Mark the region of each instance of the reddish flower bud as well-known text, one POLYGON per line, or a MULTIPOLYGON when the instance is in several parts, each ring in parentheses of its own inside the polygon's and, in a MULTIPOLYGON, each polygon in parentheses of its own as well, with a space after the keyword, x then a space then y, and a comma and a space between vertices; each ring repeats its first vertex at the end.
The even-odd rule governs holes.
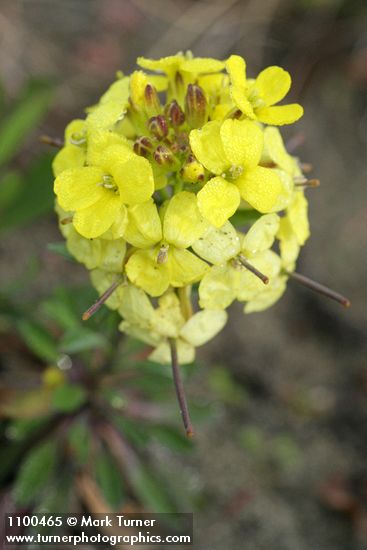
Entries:
POLYGON ((161 111, 161 105, 159 97, 156 90, 153 85, 147 84, 144 91, 145 107, 148 116, 153 116, 159 114, 161 111))
POLYGON ((149 131, 158 139, 162 139, 167 136, 168 132, 168 127, 167 122, 164 116, 160 115, 159 115, 149 119, 148 124, 149 131))
POLYGON ((177 101, 173 100, 172 102, 168 104, 165 108, 165 115, 167 118, 170 124, 175 128, 177 128, 181 126, 185 121, 185 115, 181 108, 178 104, 177 101))
POLYGON ((135 153, 141 156, 146 157, 153 151, 154 147, 151 141, 148 137, 142 136, 135 141, 133 148, 135 153))
POLYGON ((185 109, 186 119, 191 128, 197 128, 202 126, 205 124, 207 116, 207 103, 205 95, 201 87, 197 85, 193 84, 189 84, 186 95, 185 100, 185 109))
POLYGON ((171 150, 167 147, 163 145, 159 145, 156 149, 153 156, 154 156, 154 160, 160 165, 169 165, 173 163, 174 161, 174 156, 171 150))

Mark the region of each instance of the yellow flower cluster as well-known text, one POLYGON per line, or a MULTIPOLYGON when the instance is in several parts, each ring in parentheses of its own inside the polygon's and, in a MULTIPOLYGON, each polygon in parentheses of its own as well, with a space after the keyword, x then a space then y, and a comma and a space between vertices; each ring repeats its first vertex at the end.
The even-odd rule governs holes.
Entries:
POLYGON ((247 78, 245 61, 237 54, 224 61, 181 54, 156 60, 138 58, 140 69, 127 76, 121 73, 96 105, 88 109, 86 119, 74 120, 66 128, 64 146, 54 158, 55 188, 60 226, 71 254, 91 271, 92 283, 101 295, 107 291, 106 304, 122 314, 121 330, 153 346, 152 361, 170 362, 169 339, 176 339, 179 360, 183 363, 192 361, 196 347, 206 342, 221 330, 227 319, 226 309, 235 299, 244 302, 244 312, 260 311, 272 305, 284 292, 289 274, 294 270, 300 248, 309 236, 307 205, 302 185, 303 177, 298 160, 287 152, 277 126, 293 123, 303 115, 299 104, 275 105, 285 97, 291 85, 290 74, 279 67, 268 67, 254 79, 247 78), (198 284, 198 311, 193 313, 190 290, 198 284), (107 293, 112 284, 114 292, 107 293))

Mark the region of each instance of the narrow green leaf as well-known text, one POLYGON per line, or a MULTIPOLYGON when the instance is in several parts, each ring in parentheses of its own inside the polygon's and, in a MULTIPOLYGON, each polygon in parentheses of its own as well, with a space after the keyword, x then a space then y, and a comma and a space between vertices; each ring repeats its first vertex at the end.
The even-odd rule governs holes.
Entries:
POLYGON ((52 158, 52 154, 44 154, 34 162, 24 176, 24 181, 14 201, 3 213, 0 219, 0 231, 3 232, 13 228, 22 226, 37 218, 41 215, 52 211, 54 206, 54 201, 51 164, 52 158))
POLYGON ((75 384, 65 384, 58 387, 54 390, 52 397, 52 408, 59 412, 72 412, 78 409, 86 402, 87 398, 87 392, 83 386, 75 384))
POLYGON ((95 332, 83 327, 73 328, 66 332, 59 345, 60 352, 71 354, 107 346, 107 342, 105 338, 102 334, 95 332))
POLYGON ((2 216, 5 210, 11 206, 14 202, 21 189, 24 182, 22 177, 20 173, 16 170, 12 170, 5 173, 0 181, 0 211, 2 216))
POLYGON ((12 158, 17 152, 30 132, 36 128, 43 118, 49 108, 53 93, 50 83, 33 81, 27 85, 22 97, 12 111, 0 125, 0 141, 1 145, 0 152, 0 165, 4 164, 12 158))
POLYGON ((177 511, 175 506, 172 501, 165 484, 163 480, 149 471, 145 466, 141 465, 131 473, 129 478, 134 487, 136 493, 147 510, 156 513, 172 513, 177 511))
POLYGON ((51 441, 40 445, 30 451, 22 464, 17 478, 15 483, 14 492, 16 503, 21 506, 25 506, 35 501, 39 501, 40 497, 40 492, 46 485, 53 474, 56 463, 57 456, 55 442, 51 441))
POLYGON ((28 347, 39 357, 47 362, 55 362, 58 355, 56 347, 56 342, 47 330, 43 326, 28 319, 22 319, 16 324, 21 335, 24 339, 28 347))
POLYGON ((63 242, 57 242, 55 243, 48 243, 47 245, 47 249, 52 252, 65 258, 70 261, 74 262, 75 264, 75 260, 68 250, 65 243, 63 242))
POLYGON ((81 465, 85 465, 87 462, 90 449, 90 436, 88 426, 84 418, 82 419, 78 419, 74 421, 70 428, 68 432, 68 438, 70 446, 75 458, 75 461, 81 465))
POLYGON ((124 488, 121 474, 115 462, 109 454, 104 451, 100 451, 96 458, 95 467, 96 480, 101 489, 106 500, 113 509, 118 509, 121 505, 124 499, 126 493, 124 488))

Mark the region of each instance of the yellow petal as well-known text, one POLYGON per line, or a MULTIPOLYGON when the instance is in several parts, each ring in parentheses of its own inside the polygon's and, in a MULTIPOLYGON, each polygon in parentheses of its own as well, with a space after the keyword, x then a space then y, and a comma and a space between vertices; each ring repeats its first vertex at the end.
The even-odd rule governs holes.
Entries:
POLYGON ((147 202, 132 206, 128 210, 128 224, 125 232, 124 237, 129 243, 138 248, 147 248, 159 242, 162 238, 162 225, 157 208, 152 199, 147 202))
POLYGON ((87 207, 93 204, 103 196, 104 190, 100 184, 103 182, 103 173, 99 168, 91 167, 83 167, 65 170, 55 178, 54 191, 58 198, 59 203, 62 208, 66 210, 76 210, 87 207))
POLYGON ((151 330, 145 327, 141 327, 137 325, 132 324, 127 321, 122 321, 119 325, 119 330, 129 335, 131 338, 139 340, 151 346, 155 347, 159 345, 162 340, 162 336, 151 330))
POLYGON ((197 203, 197 199, 194 193, 183 191, 175 195, 170 199, 164 215, 163 228, 163 235, 165 240, 169 243, 181 248, 187 248, 199 238, 207 228, 208 224, 203 218, 199 211, 197 203))
POLYGON ((263 146, 263 134, 259 126, 254 122, 247 120, 240 121, 233 119, 227 119, 222 125, 220 131, 221 138, 224 150, 227 157, 231 164, 238 166, 242 165, 247 168, 254 168, 259 162, 263 146))
POLYGON ((177 338, 180 330, 186 322, 182 314, 180 302, 176 294, 172 291, 167 291, 163 296, 158 299, 159 307, 155 309, 155 313, 152 325, 152 330, 161 335, 168 338, 177 338))
POLYGON ((205 274, 199 285, 199 303, 201 308, 216 309, 225 309, 231 304, 236 297, 236 284, 237 274, 235 270, 225 265, 223 266, 215 266, 211 268, 209 272, 205 274))
MULTIPOLYGON (((99 297, 118 280, 118 276, 114 272, 110 272, 100 269, 93 269, 90 274, 92 284, 97 291, 98 291, 99 297)), ((113 310, 117 309, 121 304, 124 297, 125 286, 122 283, 110 296, 105 303, 106 306, 113 310)))
POLYGON ((203 310, 193 315, 186 323, 180 332, 180 336, 191 345, 195 347, 201 346, 216 336, 222 329, 226 323, 227 319, 227 314, 224 310, 203 310))
POLYGON ((111 166, 117 162, 129 157, 133 155, 126 139, 114 132, 102 130, 91 132, 88 135, 87 161, 90 166, 99 166, 107 174, 109 174, 111 166), (108 150, 108 155, 105 154, 108 150))
POLYGON ((249 313, 262 311, 270 307, 276 303, 284 293, 286 289, 287 278, 283 276, 284 277, 277 277, 270 282, 264 290, 257 295, 256 298, 247 302, 244 308, 244 313, 248 314, 249 313))
POLYGON ((126 251, 126 244, 123 239, 107 240, 101 239, 101 258, 99 263, 99 267, 104 270, 109 272, 122 273, 123 269, 123 262, 125 257, 126 251))
POLYGON ((86 124, 88 131, 92 131, 112 128, 117 122, 121 120, 126 112, 126 109, 128 105, 126 101, 125 103, 118 101, 110 101, 105 103, 104 103, 97 106, 89 113, 86 119, 86 124))
POLYGON ((77 261, 85 265, 89 270, 94 269, 100 265, 101 259, 101 255, 102 243, 100 239, 92 240, 82 237, 75 229, 72 224, 69 224, 69 229, 67 239, 67 248, 71 254, 75 257, 77 261))
POLYGON ((171 286, 179 287, 189 285, 200 280, 210 267, 207 264, 190 252, 185 249, 179 249, 171 246, 168 253, 167 266, 169 270, 170 282, 171 286))
POLYGON ((109 240, 119 239, 123 237, 127 226, 128 220, 128 216, 127 209, 125 205, 121 204, 114 221, 111 226, 106 232, 101 235, 101 238, 109 240))
POLYGON ((271 248, 276 234, 279 228, 280 217, 275 214, 268 214, 263 216, 262 216, 254 223, 246 234, 242 242, 242 249, 248 253, 253 254, 271 248))
POLYGON ((240 249, 240 240, 235 229, 230 222, 226 222, 220 229, 210 226, 201 238, 192 245, 194 251, 205 260, 206 260, 213 264, 218 265, 225 263, 239 253, 240 249))
POLYGON ((220 123, 216 121, 207 122, 201 129, 196 129, 191 131, 189 136, 191 148, 197 160, 202 164, 210 171, 218 175, 223 173, 230 165, 224 151, 220 135, 220 123))
POLYGON ((121 104, 126 105, 128 101, 129 95, 129 85, 130 77, 124 77, 117 80, 111 84, 107 90, 101 97, 99 101, 100 104, 104 104, 112 101, 116 102, 120 102, 121 104))
POLYGON ((285 97, 289 90, 291 85, 291 78, 289 73, 280 67, 276 66, 271 66, 260 72, 255 81, 255 87, 259 95, 264 102, 266 106, 271 106, 280 101, 285 97))
POLYGON ((119 308, 119 313, 132 324, 143 327, 150 328, 154 318, 154 309, 149 299, 143 290, 129 284, 123 289, 123 299, 119 308))
POLYGON ((147 292, 149 294, 154 297, 162 295, 167 289, 170 283, 170 271, 166 263, 162 264, 158 264, 157 261, 158 249, 144 249, 142 250, 138 250, 131 255, 125 267, 127 275, 130 281, 147 292))
MULTIPOLYGON (((179 338, 176 342, 178 361, 180 365, 188 364, 193 362, 195 358, 195 350, 192 346, 185 342, 180 339, 179 338)), ((171 354, 170 347, 168 342, 163 342, 149 355, 148 359, 154 362, 162 364, 171 364, 171 354)))
POLYGON ((309 224, 308 217, 308 203, 302 191, 299 191, 295 193, 292 203, 288 209, 287 213, 289 217, 290 223, 295 234, 297 239, 298 244, 302 246, 308 238, 310 234, 309 224))
POLYGON ((236 186, 221 177, 215 177, 208 181, 205 185, 199 192, 197 196, 198 204, 199 209, 204 218, 217 228, 222 226, 236 211, 240 203, 240 194, 236 186))
POLYGON ((77 231, 83 236, 87 238, 95 238, 101 235, 110 228, 112 224, 118 215, 121 204, 120 198, 111 191, 103 188, 103 195, 93 204, 87 207, 77 211, 73 218, 73 224, 77 231))
POLYGON ((86 121, 82 119, 74 119, 66 126, 64 135, 65 139, 65 145, 69 145, 73 137, 73 134, 83 134, 86 130, 86 121))
POLYGON ((52 165, 53 172, 55 177, 65 170, 70 169, 76 168, 80 168, 84 166, 86 155, 84 148, 72 145, 69 145, 62 148, 56 155, 53 160, 52 165))
POLYGON ((302 117, 304 111, 302 107, 298 104, 289 104, 287 105, 275 106, 260 108, 256 110, 256 116, 258 120, 266 124, 279 126, 280 125, 290 124, 293 123, 302 117))
POLYGON ((145 69, 156 71, 169 72, 176 69, 181 63, 185 61, 185 57, 181 54, 176 54, 178 55, 164 57, 157 60, 142 57, 138 57, 137 64, 141 67, 145 69))
POLYGON ((297 241, 297 238, 290 223, 288 216, 280 219, 280 225, 277 237, 280 241, 280 251, 282 262, 283 267, 288 271, 292 271, 295 269, 296 261, 298 257, 300 250, 300 246, 297 241))
MULTIPOLYGON (((271 250, 265 250, 254 255, 250 258, 247 259, 251 264, 253 266, 269 278, 269 281, 278 276, 281 266, 281 258, 271 250)), ((255 275, 250 271, 245 268, 242 269, 243 277, 241 281, 241 287, 237 287, 237 298, 241 301, 246 301, 254 299, 258 293, 263 291, 266 285, 255 275)))
POLYGON ((288 153, 285 148, 283 140, 279 130, 275 127, 266 127, 264 131, 264 148, 262 161, 267 162, 273 162, 281 169, 292 176, 296 175, 295 173, 295 163, 293 158, 288 153))
POLYGON ((278 209, 279 197, 285 193, 284 186, 278 174, 273 170, 259 166, 254 169, 247 171, 238 178, 235 182, 239 189, 242 198, 248 202, 255 209, 262 213, 267 213, 278 209))
POLYGON ((121 199, 125 204, 132 205, 148 201, 154 192, 154 182, 152 169, 148 160, 137 155, 133 155, 124 162, 113 165, 111 172, 117 185, 118 185, 121 199))
POLYGON ((210 73, 214 73, 223 70, 225 66, 224 62, 216 59, 211 58, 207 58, 195 57, 197 58, 187 59, 180 65, 180 70, 196 74, 210 73))
POLYGON ((226 69, 229 74, 231 83, 230 92, 233 102, 249 119, 256 119, 252 106, 247 97, 246 67, 245 59, 237 55, 233 55, 226 61, 226 69))

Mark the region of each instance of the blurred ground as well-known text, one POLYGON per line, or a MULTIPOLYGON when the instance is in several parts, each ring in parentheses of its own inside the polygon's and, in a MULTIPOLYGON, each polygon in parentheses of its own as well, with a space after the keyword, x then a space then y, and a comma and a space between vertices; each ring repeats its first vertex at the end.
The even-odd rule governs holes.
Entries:
MULTIPOLYGON (((314 164, 314 175, 322 181, 321 188, 309 191, 312 237, 303 252, 298 270, 347 294, 354 306, 348 311, 292 284, 283 300, 267 312, 244 317, 240 307, 232 308, 229 324, 218 339, 200 353, 206 367, 192 379, 191 392, 208 401, 207 377, 218 364, 232 371, 242 397, 218 403, 216 419, 197 436, 197 451, 191 458, 180 461, 156 448, 156 461, 164 460, 168 470, 181 472, 182 483, 201 485, 204 496, 197 519, 196 548, 263 550, 361 550, 367 547, 367 375, 366 352, 367 209, 365 156, 367 141, 367 72, 366 5, 363 1, 311 0, 225 1, 219 2, 119 0, 63 0, 2 0, 0 7, 0 71, 8 93, 14 96, 29 75, 47 74, 57 81, 58 95, 43 131, 59 136, 66 122, 98 97, 117 69, 131 70, 138 55, 159 56, 190 48, 197 55, 224 57, 233 52, 244 55, 253 74, 269 63, 284 66, 295 76, 291 98, 301 100, 306 114, 297 127, 287 130, 288 138, 301 131, 305 142, 296 150, 303 160, 314 164)), ((55 219, 49 218, 7 236, 0 245, 2 265, 1 285, 20 276, 32 256, 40 258, 42 275, 23 292, 46 296, 59 282, 81 280, 86 276, 80 267, 60 273, 60 264, 45 251, 47 243, 58 239, 55 219)))

